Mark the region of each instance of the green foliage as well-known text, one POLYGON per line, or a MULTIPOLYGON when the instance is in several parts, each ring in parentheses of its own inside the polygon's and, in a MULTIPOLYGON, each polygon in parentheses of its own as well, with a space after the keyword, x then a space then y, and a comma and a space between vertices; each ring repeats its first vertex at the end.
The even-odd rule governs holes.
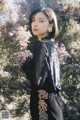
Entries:
POLYGON ((60 51, 65 55, 62 56, 65 56, 62 63, 61 64, 61 75, 62 83, 63 95, 65 103, 65 107, 66 105, 64 112, 64 116, 65 120, 78 120, 80 117, 80 113, 79 115, 80 109, 80 104, 79 106, 80 100, 80 91, 79 93, 80 89, 80 26, 77 22, 72 19, 70 19, 69 22, 65 22, 65 23, 61 32, 60 35, 59 39, 61 39, 60 42, 61 43, 63 43, 66 49, 66 51, 63 53, 63 51, 60 51), (68 55, 66 53, 67 50, 68 55))
POLYGON ((29 100, 30 88, 30 84, 26 79, 21 71, 19 67, 18 58, 19 60, 18 55, 20 52, 21 40, 25 45, 25 43, 29 37, 29 34, 24 27, 19 26, 18 25, 17 30, 14 25, 8 22, 4 28, 3 26, 0 32, 0 107, 1 105, 0 110, 8 108, 13 116, 14 117, 19 117, 26 113, 26 111, 29 111, 29 100), (13 104, 12 108, 8 107, 11 105, 9 104, 13 104), (17 32, 17 33, 15 32, 16 30, 17 32), (18 102, 19 101, 21 102, 18 102))

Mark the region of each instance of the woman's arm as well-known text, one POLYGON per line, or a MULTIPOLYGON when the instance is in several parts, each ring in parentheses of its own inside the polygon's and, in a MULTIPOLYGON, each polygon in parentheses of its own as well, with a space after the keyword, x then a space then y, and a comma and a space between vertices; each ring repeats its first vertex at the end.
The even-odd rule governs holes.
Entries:
POLYGON ((22 66, 20 66, 22 70, 26 75, 26 77, 30 80, 32 80, 34 74, 33 65, 33 60, 31 56, 28 56, 25 61, 20 65, 22 66))
POLYGON ((21 62, 20 67, 24 73, 25 73, 27 78, 30 80, 32 79, 34 74, 33 63, 33 57, 34 47, 34 43, 30 41, 27 46, 27 50, 21 52, 21 62))

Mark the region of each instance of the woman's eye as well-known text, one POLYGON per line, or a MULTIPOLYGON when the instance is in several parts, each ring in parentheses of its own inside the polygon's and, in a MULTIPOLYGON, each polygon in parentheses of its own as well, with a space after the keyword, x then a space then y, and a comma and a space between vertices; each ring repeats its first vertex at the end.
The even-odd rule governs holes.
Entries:
POLYGON ((42 20, 37 21, 34 19, 32 19, 32 22, 40 22, 41 23, 45 21, 42 20))
POLYGON ((40 22, 45 22, 42 20, 40 20, 40 22))

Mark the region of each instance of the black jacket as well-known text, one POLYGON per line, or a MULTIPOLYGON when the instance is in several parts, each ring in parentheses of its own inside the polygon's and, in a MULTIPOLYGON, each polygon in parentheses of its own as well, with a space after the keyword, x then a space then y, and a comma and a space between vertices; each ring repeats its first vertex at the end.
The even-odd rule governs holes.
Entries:
POLYGON ((36 39, 33 45, 33 57, 30 57, 30 55, 27 59, 26 57, 26 60, 22 65, 21 67, 22 69, 26 74, 27 78, 31 81, 33 87, 34 84, 34 86, 38 86, 38 88, 43 88, 44 85, 47 79, 50 81, 51 81, 51 86, 48 87, 51 87, 52 85, 52 89, 55 91, 57 91, 61 90, 60 75, 60 69, 59 62, 58 53, 55 47, 54 46, 54 40, 52 39, 46 39, 46 38, 41 41, 37 40, 36 39))

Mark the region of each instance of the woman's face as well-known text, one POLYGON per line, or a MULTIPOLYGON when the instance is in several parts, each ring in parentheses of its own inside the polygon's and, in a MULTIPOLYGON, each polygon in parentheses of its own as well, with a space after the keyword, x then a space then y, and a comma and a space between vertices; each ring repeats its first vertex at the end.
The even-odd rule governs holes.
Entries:
POLYGON ((41 12, 40 12, 36 14, 32 17, 32 20, 31 27, 33 35, 37 36, 39 40, 40 40, 47 35, 49 26, 50 25, 48 20, 46 16, 41 12))

